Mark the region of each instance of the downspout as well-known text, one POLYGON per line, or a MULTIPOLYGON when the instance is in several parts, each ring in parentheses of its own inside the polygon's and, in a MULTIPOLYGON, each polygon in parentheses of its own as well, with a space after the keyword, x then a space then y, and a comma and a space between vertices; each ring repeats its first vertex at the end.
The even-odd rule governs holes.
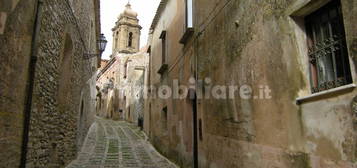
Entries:
POLYGON ((43 2, 40 0, 35 0, 35 4, 36 4, 34 12, 35 13, 34 18, 35 16, 33 27, 33 33, 31 44, 31 50, 30 61, 28 71, 28 76, 26 90, 25 106, 24 111, 23 133, 22 143, 20 168, 25 168, 26 166, 28 145, 29 137, 30 121, 32 106, 32 98, 34 87, 34 82, 35 72, 37 60, 37 42, 39 30, 39 21, 41 9, 43 2))
POLYGON ((198 134, 199 132, 197 124, 198 124, 199 116, 199 108, 200 95, 203 94, 199 92, 202 92, 198 89, 201 89, 199 85, 199 80, 200 82, 199 75, 199 71, 198 73, 199 67, 199 62, 198 64, 199 58, 199 38, 202 34, 202 32, 198 32, 196 36, 195 35, 193 43, 194 47, 194 58, 195 64, 194 62, 195 68, 194 77, 196 81, 195 84, 196 91, 195 96, 194 102, 192 103, 196 103, 194 105, 194 110, 196 114, 194 114, 194 120, 195 118, 193 129, 194 127, 194 146, 196 146, 196 150, 194 154, 197 158, 194 159, 194 163, 193 167, 196 168, 200 167, 199 166, 198 160, 199 156, 199 143, 198 134))
POLYGON ((195 119, 193 129, 194 127, 194 146, 196 146, 196 151, 194 151, 194 156, 195 154, 197 158, 194 158, 194 162, 193 166, 194 168, 198 168, 199 166, 199 159, 198 161, 199 155, 199 143, 198 134, 199 132, 197 124, 198 124, 199 117, 199 113, 198 108, 199 107, 200 95, 199 97, 198 94, 201 95, 200 91, 199 80, 200 82, 199 75, 199 62, 198 64, 199 58, 199 39, 202 34, 202 31, 199 31, 194 37, 193 41, 194 49, 193 53, 194 53, 194 61, 195 68, 194 77, 196 81, 195 84, 196 91, 195 98, 193 103, 195 103, 194 106, 195 110, 194 108, 195 113, 193 118, 195 119))

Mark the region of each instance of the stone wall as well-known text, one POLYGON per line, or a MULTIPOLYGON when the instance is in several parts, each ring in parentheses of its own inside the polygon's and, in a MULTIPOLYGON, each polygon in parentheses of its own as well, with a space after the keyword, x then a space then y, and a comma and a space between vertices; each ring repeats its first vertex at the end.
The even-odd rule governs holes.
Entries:
POLYGON ((1 57, 1 67, 2 79, 0 83, 1 102, 0 106, 1 110, 1 133, 2 137, 0 146, 2 150, 0 167, 16 167, 20 164, 21 154, 26 154, 26 167, 63 167, 74 158, 94 117, 95 111, 95 80, 93 76, 98 66, 96 57, 89 60, 83 59, 83 53, 97 53, 96 41, 99 36, 99 4, 97 0, 89 0, 77 2, 58 0, 29 1, 21 0, 1 0, 0 4, 1 20, 6 20, 0 26, 3 31, 0 35, 1 57), (29 128, 29 133, 22 135, 24 128, 29 128), (25 123, 29 117, 31 123, 25 123), (35 61, 30 64, 30 58, 35 61), (21 150, 22 142, 25 146, 21 150), (7 17, 3 18, 3 12, 7 17))
MULTIPOLYGON (((235 0, 212 1, 198 0, 194 1, 194 25, 195 33, 185 45, 178 44, 184 32, 178 25, 184 25, 184 5, 177 1, 168 0, 164 2, 153 28, 151 65, 151 84, 158 86, 166 84, 173 86, 172 79, 179 79, 179 83, 188 85, 190 77, 195 76, 199 79, 211 78, 210 86, 220 85, 227 86, 234 85, 238 86, 249 85, 253 90, 253 95, 258 93, 261 85, 270 87, 273 99, 240 99, 238 92, 235 99, 218 100, 211 98, 198 100, 198 113, 197 123, 201 123, 198 131, 198 151, 199 167, 299 167, 353 167, 356 160, 356 134, 353 122, 353 114, 351 108, 351 103, 357 92, 354 88, 340 92, 335 92, 298 104, 296 99, 306 96, 311 96, 308 69, 306 65, 306 54, 302 50, 300 44, 306 44, 306 40, 302 39, 300 20, 302 16, 295 15, 295 11, 307 4, 316 9, 329 1, 322 0, 316 1, 305 0, 255 1, 235 0), (156 74, 161 65, 161 40, 159 36, 163 30, 167 30, 168 70, 164 75, 156 74)), ((149 135, 150 139, 161 152, 184 167, 192 166, 193 151, 192 104, 188 99, 179 100, 151 98, 149 102, 151 108, 146 108, 144 120, 151 123, 145 125, 145 129, 149 135), (167 119, 162 111, 164 107, 168 108, 167 119)), ((356 22, 357 2, 348 0, 341 0, 353 79, 356 75, 354 44, 356 22)), ((198 90, 209 86, 200 84, 198 90)))
POLYGON ((0 73, 1 77, 0 82, 0 147, 0 167, 19 167, 20 163, 21 153, 22 139, 24 116, 24 112, 27 88, 26 90, 26 82, 28 79, 28 69, 30 61, 32 36, 33 32, 35 4, 35 0, 24 0, 20 1, 10 0, 0 0, 0 73))

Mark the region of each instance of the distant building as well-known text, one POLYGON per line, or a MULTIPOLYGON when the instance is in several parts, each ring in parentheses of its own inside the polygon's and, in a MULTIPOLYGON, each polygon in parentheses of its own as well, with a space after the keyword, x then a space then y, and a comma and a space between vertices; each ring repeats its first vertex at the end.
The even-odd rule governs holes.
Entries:
POLYGON ((139 83, 135 82, 144 77, 148 62, 148 56, 145 49, 139 51, 140 41, 140 33, 141 27, 137 18, 138 14, 131 9, 131 5, 128 3, 125 10, 120 14, 114 28, 112 29, 113 33, 113 46, 111 58, 107 64, 100 72, 98 76, 97 85, 98 89, 100 92, 97 96, 97 115, 104 117, 111 118, 116 120, 123 119, 133 122, 137 122, 139 117, 143 118, 142 110, 140 111, 136 110, 138 106, 144 104, 144 100, 140 99, 141 104, 137 102, 135 97, 140 95, 135 93, 140 91, 135 88, 143 88, 144 82, 139 83))
POLYGON ((107 64, 108 64, 109 60, 103 59, 101 59, 100 66, 101 67, 97 70, 99 71, 103 70, 104 66, 105 68, 107 64))
POLYGON ((113 54, 117 53, 124 53, 129 54, 138 52, 140 48, 140 39, 141 31, 142 27, 139 25, 139 21, 137 17, 138 16, 137 12, 133 11, 129 2, 126 6, 126 8, 123 13, 122 13, 118 16, 118 20, 115 24, 115 27, 112 29, 113 33, 113 54))

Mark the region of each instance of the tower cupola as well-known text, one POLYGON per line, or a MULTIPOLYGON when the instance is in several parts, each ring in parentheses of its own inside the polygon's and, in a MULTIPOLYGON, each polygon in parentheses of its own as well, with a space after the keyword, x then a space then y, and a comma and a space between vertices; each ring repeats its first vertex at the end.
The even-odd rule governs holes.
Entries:
POLYGON ((119 16, 114 28, 112 29, 113 33, 113 53, 117 52, 122 53, 135 53, 139 51, 141 30, 142 28, 139 24, 138 13, 133 10, 130 3, 128 3, 125 8, 125 9, 119 16))

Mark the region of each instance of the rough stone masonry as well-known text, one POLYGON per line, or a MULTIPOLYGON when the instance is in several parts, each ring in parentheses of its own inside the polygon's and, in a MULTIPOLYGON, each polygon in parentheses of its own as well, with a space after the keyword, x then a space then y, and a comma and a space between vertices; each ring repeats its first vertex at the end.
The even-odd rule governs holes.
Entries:
POLYGON ((89 60, 83 59, 83 53, 98 53, 96 42, 100 34, 99 9, 99 0, 72 1, 68 0, 0 0, 0 95, 0 167, 18 167, 19 165, 29 167, 63 167, 73 160, 83 141, 85 135, 94 118, 95 102, 91 96, 95 89, 95 81, 92 77, 97 67, 97 57, 89 60))

